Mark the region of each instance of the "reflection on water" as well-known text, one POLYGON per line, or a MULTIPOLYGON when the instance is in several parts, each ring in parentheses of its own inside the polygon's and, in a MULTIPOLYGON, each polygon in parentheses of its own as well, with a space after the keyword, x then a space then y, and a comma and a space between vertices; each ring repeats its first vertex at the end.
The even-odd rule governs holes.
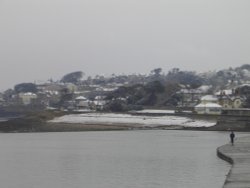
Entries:
POLYGON ((177 131, 107 131, 105 132, 56 133, 0 134, 0 147, 1 151, 0 158, 0 177, 1 187, 18 188, 27 188, 31 187, 40 188, 83 188, 81 187, 91 188, 180 188, 186 187, 195 188, 205 187, 221 188, 230 165, 216 157, 216 148, 221 145, 225 144, 228 140, 228 135, 225 133, 209 132, 177 131))

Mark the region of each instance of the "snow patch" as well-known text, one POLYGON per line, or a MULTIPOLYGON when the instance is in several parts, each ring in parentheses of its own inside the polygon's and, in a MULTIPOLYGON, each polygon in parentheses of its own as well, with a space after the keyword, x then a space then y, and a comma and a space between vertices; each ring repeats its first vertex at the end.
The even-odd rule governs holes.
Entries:
POLYGON ((57 123, 72 123, 93 124, 117 124, 115 125, 124 124, 130 124, 150 127, 165 126, 177 125, 185 127, 209 127, 213 126, 217 123, 216 122, 212 122, 200 120, 194 120, 190 118, 177 116, 157 116, 153 117, 149 116, 138 116, 126 114, 103 113, 89 113, 85 114, 77 114, 67 115, 60 117, 54 119, 48 122, 57 123))
POLYGON ((137 113, 148 113, 155 114, 153 113, 160 114, 160 113, 164 114, 168 113, 169 114, 173 114, 176 112, 173 110, 160 110, 148 109, 144 109, 146 110, 134 111, 137 113))

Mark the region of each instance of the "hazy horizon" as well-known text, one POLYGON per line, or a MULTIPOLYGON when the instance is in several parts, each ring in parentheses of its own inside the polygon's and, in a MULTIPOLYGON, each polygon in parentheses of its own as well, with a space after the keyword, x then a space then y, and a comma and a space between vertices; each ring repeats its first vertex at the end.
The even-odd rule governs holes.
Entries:
POLYGON ((93 76, 97 74, 101 75, 141 73, 147 75, 151 70, 161 67, 164 73, 175 67, 185 70, 201 72, 239 66, 250 63, 250 28, 249 23, 250 13, 248 9, 250 5, 250 0, 223 0, 219 1, 211 0, 125 0, 70 0, 45 0, 41 1, 35 0, 0 0, 0 59, 1 63, 0 70, 0 90, 11 88, 16 84, 24 82, 32 82, 36 80, 46 80, 50 79, 59 80, 63 75, 75 71, 82 71, 87 75, 93 76))

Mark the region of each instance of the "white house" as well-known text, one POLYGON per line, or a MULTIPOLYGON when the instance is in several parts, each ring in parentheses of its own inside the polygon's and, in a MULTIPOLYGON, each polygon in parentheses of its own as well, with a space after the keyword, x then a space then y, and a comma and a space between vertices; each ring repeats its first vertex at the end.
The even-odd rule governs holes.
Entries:
POLYGON ((222 106, 218 104, 214 103, 201 103, 195 106, 195 112, 198 114, 221 114, 222 106))
POLYGON ((32 103, 32 100, 37 99, 37 95, 34 93, 28 92, 26 93, 21 93, 20 92, 19 97, 24 105, 28 105, 32 103))
POLYGON ((89 109, 90 105, 89 107, 89 100, 83 96, 78 96, 80 97, 75 98, 76 108, 78 110, 89 109))
POLYGON ((103 110, 104 107, 107 102, 103 99, 106 97, 102 96, 96 96, 94 101, 93 102, 94 108, 97 110, 103 110))
POLYGON ((222 106, 218 104, 218 98, 216 96, 212 95, 206 95, 201 98, 201 103, 195 106, 194 109, 197 114, 221 114, 222 106))

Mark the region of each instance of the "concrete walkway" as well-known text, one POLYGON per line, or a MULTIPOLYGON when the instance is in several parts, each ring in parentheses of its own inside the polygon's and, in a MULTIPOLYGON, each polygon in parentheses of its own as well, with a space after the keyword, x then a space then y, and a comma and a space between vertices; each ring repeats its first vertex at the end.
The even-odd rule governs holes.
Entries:
POLYGON ((227 161, 232 164, 232 167, 226 179, 225 183, 223 187, 226 188, 250 188, 250 137, 248 136, 249 137, 244 137, 236 139, 235 142, 234 146, 231 146, 231 144, 229 144, 222 146, 217 149, 217 153, 219 157, 227 161))

